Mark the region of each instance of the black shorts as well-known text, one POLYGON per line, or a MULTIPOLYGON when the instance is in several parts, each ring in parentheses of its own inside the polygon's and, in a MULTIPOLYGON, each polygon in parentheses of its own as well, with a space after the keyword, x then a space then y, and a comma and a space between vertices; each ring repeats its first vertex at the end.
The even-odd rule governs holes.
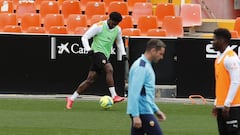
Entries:
POLYGON ((102 73, 100 72, 104 71, 104 66, 108 63, 110 63, 106 56, 102 53, 98 52, 97 53, 93 53, 90 57, 91 58, 91 62, 90 71, 96 71, 98 73, 102 73))
POLYGON ((230 108, 229 117, 227 119, 223 117, 222 113, 222 109, 217 109, 217 118, 219 134, 222 135, 240 135, 240 107, 232 107, 230 108))
MULTIPOLYGON (((131 127, 131 135, 146 135, 144 134, 149 135, 163 135, 162 131, 159 125, 158 121, 154 115, 150 114, 142 114, 141 113, 140 118, 142 122, 142 128, 137 128, 133 127, 133 122, 131 127)), ((133 118, 133 116, 132 118, 130 114, 131 120, 133 121, 133 118)))

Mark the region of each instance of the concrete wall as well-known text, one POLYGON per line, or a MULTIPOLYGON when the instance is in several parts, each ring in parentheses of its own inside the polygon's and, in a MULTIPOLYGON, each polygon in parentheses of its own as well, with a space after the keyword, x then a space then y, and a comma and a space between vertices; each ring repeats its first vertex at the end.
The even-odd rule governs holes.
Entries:
MULTIPOLYGON (((204 0, 207 5, 212 11, 218 20, 219 19, 234 19, 239 16, 240 16, 240 10, 235 10, 234 7, 234 0, 204 0)), ((201 9, 204 11, 202 12, 203 18, 210 18, 206 11, 207 10, 201 9)), ((192 0, 192 3, 200 3, 201 0, 192 0)))

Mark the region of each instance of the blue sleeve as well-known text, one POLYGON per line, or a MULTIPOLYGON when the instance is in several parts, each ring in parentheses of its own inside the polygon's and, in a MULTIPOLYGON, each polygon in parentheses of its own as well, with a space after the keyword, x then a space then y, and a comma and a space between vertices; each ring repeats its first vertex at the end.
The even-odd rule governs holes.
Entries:
POLYGON ((154 112, 154 113, 158 111, 159 109, 155 102, 153 100, 152 108, 154 112))
POLYGON ((134 68, 133 66, 131 70, 130 68, 129 78, 128 95, 128 100, 127 113, 132 115, 133 117, 135 116, 139 116, 139 99, 142 88, 144 84, 145 76, 145 67, 139 66, 135 66, 134 68))

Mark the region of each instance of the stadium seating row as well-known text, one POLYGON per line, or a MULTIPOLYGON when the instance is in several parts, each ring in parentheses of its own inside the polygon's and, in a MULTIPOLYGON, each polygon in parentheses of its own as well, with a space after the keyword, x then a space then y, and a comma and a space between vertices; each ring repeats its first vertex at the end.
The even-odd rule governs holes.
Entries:
MULTIPOLYGON (((17 32, 40 33, 50 33, 59 34, 82 34, 86 31, 88 27, 85 15, 77 14, 73 14, 69 15, 65 26, 64 22, 64 18, 62 14, 47 14, 44 20, 43 26, 41 23, 40 15, 35 13, 29 13, 24 15, 20 25, 17 24, 17 19, 16 14, 12 13, 0 13, 0 20, 2 20, 0 23, 0 31, 7 32, 14 32, 15 28, 17 32)), ((161 34, 157 36, 183 36, 183 30, 182 21, 181 17, 171 16, 166 16, 163 20, 162 30, 159 30, 157 24, 157 16, 140 16, 137 27, 135 29, 130 15, 123 16, 123 21, 119 24, 123 31, 123 35, 129 35, 129 31, 139 30, 139 35, 149 35, 149 29, 152 34, 155 28, 155 34, 161 34), (125 33, 125 29, 128 30, 128 33, 125 33)), ((105 20, 108 16, 106 15, 101 17, 101 15, 94 15, 92 18, 92 24, 101 20, 105 20)))
MULTIPOLYGON (((23 16, 21 21, 20 26, 18 25, 17 18, 16 14, 12 13, 0 13, 0 19, 2 20, 0 23, 0 31, 9 31, 10 27, 12 29, 10 32, 17 28, 17 32, 29 32, 28 28, 29 30, 30 28, 30 32, 34 30, 33 27, 35 27, 37 33, 40 29, 41 30, 40 33, 44 32, 48 33, 50 31, 50 27, 54 26, 58 26, 57 28, 64 26, 64 18, 62 14, 47 14, 44 20, 44 27, 42 27, 41 19, 39 14, 33 13, 27 13, 23 16), (12 27, 14 26, 19 26, 17 27, 12 27), (18 30, 21 28, 21 31, 18 30)), ((73 30, 77 27, 87 27, 86 20, 86 16, 84 15, 72 14, 68 16, 67 23, 69 33, 73 33, 73 30)))
MULTIPOLYGON (((53 25, 56 26, 62 26, 66 25, 68 29, 68 33, 74 33, 72 28, 81 27, 86 27, 91 25, 101 20, 107 19, 108 17, 103 10, 98 10, 100 5, 105 3, 99 2, 88 2, 88 5, 93 6, 89 10, 90 15, 88 14, 86 9, 86 14, 81 15, 80 9, 74 11, 70 9, 77 9, 79 2, 80 1, 66 1, 62 2, 70 4, 67 7, 62 6, 62 13, 63 14, 59 15, 59 6, 53 6, 59 4, 55 1, 42 1, 41 4, 40 9, 43 8, 44 10, 38 14, 33 11, 31 7, 29 13, 26 7, 23 11, 18 14, 16 11, 17 23, 17 24, 21 24, 22 30, 24 32, 26 32, 28 27, 33 26, 41 27, 43 24, 46 31, 48 33, 50 28, 48 25, 49 19, 45 21, 47 14, 54 14, 57 16, 63 16, 64 20, 63 24, 53 25), (74 20, 78 22, 78 26, 71 27, 71 23, 69 23, 70 20, 74 20), (76 6, 70 5, 74 3, 78 3, 76 6), (66 12, 63 12, 64 10, 66 8, 66 12), (72 17, 69 17, 70 13, 72 17), (71 14, 77 14, 75 16, 71 14)), ((132 16, 126 15, 128 11, 123 12, 123 7, 118 5, 124 4, 126 10, 126 2, 111 2, 112 7, 112 11, 118 11, 124 15, 123 20, 120 25, 123 29, 128 28, 133 28, 134 25, 141 30, 141 35, 146 35, 149 29, 155 29, 163 27, 162 23, 165 16, 175 16, 175 10, 173 4, 163 4, 159 3, 156 8, 156 15, 152 15, 152 4, 148 3, 138 2, 134 4, 132 14, 132 16)), ((188 27, 201 25, 201 10, 200 5, 196 4, 185 4, 187 5, 182 5, 181 16, 179 20, 183 20, 182 21, 179 26, 181 26, 177 35, 167 34, 167 36, 183 36, 182 27, 188 27)), ((15 25, 16 23, 8 23, 12 21, 4 21, 0 23, 1 30, 6 25, 15 25)), ((5 17, 4 20, 9 20, 5 18, 11 17, 14 18, 15 14, 3 14, 2 17, 5 17)), ((27 2, 24 4, 31 3, 32 2, 27 2)), ((109 6, 109 10, 111 10, 111 6, 109 6)), ((169 29, 165 32, 169 33, 169 29)), ((180 17, 171 17, 174 18, 178 18, 180 17)))
MULTIPOLYGON (((152 4, 165 3, 169 3, 169 0, 77 0, 75 1, 80 1, 81 3, 81 9, 84 11, 86 7, 87 3, 88 2, 92 1, 99 2, 104 2, 106 6, 107 8, 111 2, 116 1, 122 2, 126 1, 129 6, 129 9, 131 9, 133 5, 137 2, 151 2, 152 4)), ((29 0, 1 0, 0 3, 1 6, 5 4, 7 5, 9 4, 11 8, 11 10, 16 10, 17 7, 20 1, 21 4, 21 1, 24 2, 24 1, 28 1, 28 2, 32 0, 29 0), (4 1, 9 1, 9 3, 4 3, 4 1)), ((57 1, 60 7, 61 7, 64 1, 70 1, 68 0, 33 0, 31 1, 35 3, 34 4, 37 10, 39 10, 40 6, 42 1, 57 1)), ((172 3, 175 5, 181 5, 181 0, 172 0, 172 3)), ((191 3, 191 0, 185 0, 185 3, 191 3)))
MULTIPOLYGON (((199 26, 202 24, 201 15, 201 7, 197 4, 181 4, 180 17, 176 16, 174 4, 168 3, 168 0, 152 0, 150 3, 145 0, 130 0, 126 1, 120 0, 80 0, 82 1, 74 0, 42 0, 28 1, 0 0, 1 8, 0 20, 4 20, 0 22, 0 31, 13 32, 45 33, 62 34, 83 34, 92 24, 102 20, 106 20, 108 16, 106 11, 110 12, 117 11, 123 15, 123 20, 120 24, 123 30, 123 35, 140 35, 163 36, 183 36, 183 27, 190 27, 199 26), (51 22, 50 18, 59 19, 59 23, 51 22), (46 17, 50 14, 54 14, 55 17, 46 17), (12 13, 10 14, 1 14, 3 13, 12 13), (48 18, 46 22, 44 18, 48 18), (12 4, 15 3, 15 8, 12 4)), ((239 30, 235 29, 231 31, 233 38, 238 38, 239 30)), ((219 23, 220 28, 225 23, 219 23)), ((175 0, 175 5, 178 0, 175 0)), ((190 2, 189 0, 185 2, 190 2)))
MULTIPOLYGON (((133 6, 131 7, 132 11, 132 13, 129 12, 129 7, 128 2, 118 1, 117 1, 93 2, 89 1, 87 2, 82 1, 80 2, 76 0, 69 0, 62 2, 61 7, 60 9, 59 2, 57 1, 50 0, 45 0, 40 2, 42 3, 39 5, 39 11, 37 12, 35 3, 40 3, 37 1, 33 2, 33 1, 22 2, 20 1, 17 6, 15 11, 17 15, 19 23, 21 19, 25 13, 36 13, 40 12, 41 18, 43 18, 48 14, 59 14, 57 13, 63 14, 65 19, 67 18, 69 14, 82 14, 83 9, 84 7, 84 13, 87 17, 88 22, 90 20, 92 16, 97 14, 104 15, 106 14, 106 11, 111 12, 115 11, 119 12, 123 15, 125 15, 132 14, 134 23, 135 25, 138 21, 139 16, 146 15, 156 15, 158 19, 158 24, 161 28, 161 22, 164 16, 168 15, 173 16, 175 15, 175 8, 173 4, 166 4, 160 3, 156 5, 156 11, 153 12, 153 7, 152 3, 148 2, 135 2, 133 6), (83 5, 79 3, 86 3, 86 7, 80 6, 83 5)), ((188 15, 184 16, 184 17, 193 18, 198 19, 198 23, 202 22, 201 21, 201 9, 200 5, 196 4, 185 4, 187 5, 182 5, 181 12, 185 14, 188 13, 188 15)), ((8 4, 13 3, 10 1, 2 1, 1 12, 4 13, 13 13, 14 11, 9 4, 7 7, 4 3, 7 2, 8 4)), ((183 22, 184 26, 189 25, 184 22, 183 22)), ((184 18, 183 18, 183 21, 186 19, 184 18)))

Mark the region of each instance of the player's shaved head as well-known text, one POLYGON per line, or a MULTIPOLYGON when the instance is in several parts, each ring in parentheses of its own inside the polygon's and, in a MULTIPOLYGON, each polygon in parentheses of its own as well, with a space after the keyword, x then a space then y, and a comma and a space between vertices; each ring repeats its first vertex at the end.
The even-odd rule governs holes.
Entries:
POLYGON ((218 51, 223 52, 230 42, 231 40, 231 34, 227 29, 223 28, 219 28, 215 30, 214 29, 213 45, 214 49, 218 51))
POLYGON ((113 22, 118 22, 118 23, 122 21, 122 17, 120 13, 116 12, 111 12, 109 16, 110 20, 115 21, 113 22))
POLYGON ((120 13, 116 12, 111 12, 109 16, 108 23, 109 28, 112 29, 116 27, 122 20, 122 17, 120 13))
POLYGON ((214 35, 218 38, 223 38, 227 44, 230 42, 231 38, 231 33, 229 32, 230 31, 224 28, 219 28, 214 31, 214 35))

